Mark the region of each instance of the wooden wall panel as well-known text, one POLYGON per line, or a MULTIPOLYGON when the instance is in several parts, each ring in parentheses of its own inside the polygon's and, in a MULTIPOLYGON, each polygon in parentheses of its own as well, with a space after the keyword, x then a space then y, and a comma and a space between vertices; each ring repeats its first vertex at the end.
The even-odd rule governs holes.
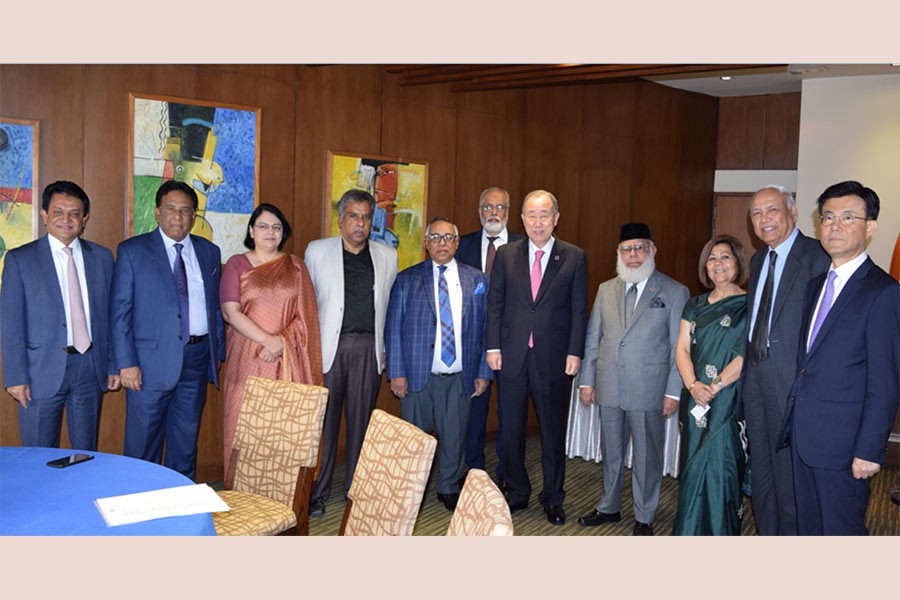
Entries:
POLYGON ((766 105, 765 96, 744 96, 740 97, 720 98, 719 103, 719 114, 716 168, 721 170, 738 169, 762 169, 763 153, 765 145, 765 131, 766 105))
POLYGON ((801 94, 797 93, 772 94, 766 96, 765 146, 763 160, 763 169, 797 170, 798 160, 800 121, 801 94))

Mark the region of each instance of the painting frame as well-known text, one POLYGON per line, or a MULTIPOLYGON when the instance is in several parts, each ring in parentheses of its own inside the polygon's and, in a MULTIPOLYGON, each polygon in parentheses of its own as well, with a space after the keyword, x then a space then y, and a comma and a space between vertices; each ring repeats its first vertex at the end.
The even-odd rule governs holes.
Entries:
MULTIPOLYGON (((0 267, 7 251, 39 238, 40 204, 41 194, 39 174, 40 140, 40 121, 37 120, 0 116, 0 151, 4 151, 4 156, 0 157, 0 218, 2 222, 0 229, 0 267), (27 202, 31 204, 31 209, 24 213, 28 215, 24 222, 19 223, 19 218, 11 222, 13 210, 27 202), (28 196, 27 200, 22 200, 21 196, 26 177, 29 173, 27 190, 28 196), (21 144, 27 140, 30 148, 21 149, 21 144), (8 168, 14 172, 5 173, 8 168)), ((16 217, 22 216, 23 212, 18 210, 16 217)))
POLYGON ((244 252, 243 242, 250 215, 260 202, 261 107, 138 92, 128 92, 128 198, 126 204, 126 235, 130 237, 153 230, 156 226, 152 210, 155 206, 155 191, 163 181, 173 179, 187 183, 197 192, 199 203, 191 233, 206 238, 220 247, 223 263, 235 254, 244 252))
POLYGON ((337 210, 338 199, 349 189, 360 189, 371 193, 376 199, 376 213, 373 217, 372 233, 368 239, 387 243, 398 250, 399 271, 422 261, 425 257, 424 232, 427 222, 429 161, 417 159, 329 149, 326 152, 322 226, 323 236, 330 237, 339 234, 337 210))

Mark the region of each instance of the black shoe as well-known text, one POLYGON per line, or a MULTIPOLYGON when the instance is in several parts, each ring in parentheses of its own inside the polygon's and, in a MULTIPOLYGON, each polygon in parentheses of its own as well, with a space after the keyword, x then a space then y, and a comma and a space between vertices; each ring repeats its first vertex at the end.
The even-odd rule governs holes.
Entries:
POLYGON ((507 486, 505 478, 498 478, 497 483, 497 487, 499 488, 501 492, 505 493, 507 489, 507 486))
POLYGON ((437 499, 443 503, 446 508, 450 511, 454 511, 458 501, 459 493, 451 493, 445 494, 438 492, 437 495, 437 499))
POLYGON ((323 500, 320 499, 316 500, 312 500, 310 504, 309 511, 309 515, 315 517, 319 517, 325 515, 325 504, 323 500))
POLYGON ((553 525, 561 525, 565 523, 566 519, 566 514, 562 506, 556 505, 549 505, 544 507, 544 511, 547 517, 548 522, 553 525))
POLYGON ((617 522, 621 521, 621 517, 620 512, 610 513, 602 513, 595 509, 594 510, 580 517, 577 521, 579 525, 587 527, 594 527, 603 524, 617 522))
POLYGON ((459 484, 461 488, 463 486, 466 479, 467 478, 469 469, 464 469, 458 480, 458 484, 459 484))
POLYGON ((508 502, 508 506, 511 514, 522 510, 526 509, 528 505, 528 500, 520 500, 522 501, 508 502))
POLYGON ((652 536, 654 535, 652 523, 643 523, 635 520, 633 535, 636 536, 652 536))

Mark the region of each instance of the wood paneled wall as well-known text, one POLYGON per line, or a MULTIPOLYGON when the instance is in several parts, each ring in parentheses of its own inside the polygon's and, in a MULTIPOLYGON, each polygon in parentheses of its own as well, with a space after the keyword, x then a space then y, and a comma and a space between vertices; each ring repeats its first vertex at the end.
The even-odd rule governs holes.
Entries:
POLYGON ((717 169, 728 170, 746 169, 759 170, 797 170, 799 141, 801 93, 775 94, 721 98, 719 108, 717 169))
MULTIPOLYGON (((444 85, 403 87, 377 65, 308 66, 286 65, 0 65, 0 115, 41 120, 40 186, 59 178, 81 182, 92 199, 92 215, 85 237, 114 249, 126 233, 128 92, 142 92, 262 107, 261 200, 278 204, 292 220, 295 234, 285 249, 301 256, 308 242, 321 236, 325 151, 331 149, 415 158, 429 161, 429 215, 448 215, 464 233, 478 228, 477 197, 488 184, 508 187, 512 198, 511 229, 523 231, 518 216, 523 195, 536 187, 551 190, 560 201, 559 237, 584 247, 589 256, 590 301, 598 284, 615 274, 614 250, 620 225, 629 220, 646 220, 653 229, 659 268, 697 291, 696 259, 710 232, 716 147, 717 99, 644 82, 453 94, 444 85)), ((205 480, 221 478, 221 398, 211 385, 201 431, 198 478, 205 480)), ((105 396, 100 435, 100 451, 122 452, 125 396, 122 391, 105 396)), ((0 445, 18 445, 15 403, 6 398, 0 404, 0 445)), ((378 406, 398 415, 400 407, 384 385, 378 406)))

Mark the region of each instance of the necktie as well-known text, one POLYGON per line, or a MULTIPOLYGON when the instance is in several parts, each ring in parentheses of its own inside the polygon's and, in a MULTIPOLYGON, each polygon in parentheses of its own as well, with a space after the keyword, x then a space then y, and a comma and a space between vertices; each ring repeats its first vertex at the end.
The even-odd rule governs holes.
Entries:
POLYGON ((750 357, 752 364, 757 364, 768 357, 768 329, 772 306, 772 300, 774 285, 774 277, 777 254, 774 250, 769 252, 769 264, 766 279, 762 293, 759 307, 751 336, 750 357))
POLYGON ((439 271, 439 296, 441 327, 441 341, 442 347, 441 358, 443 363, 449 367, 456 361, 456 354, 454 328, 448 285, 445 277, 446 265, 442 265, 438 267, 439 271))
POLYGON ((173 274, 180 307, 182 326, 182 338, 185 344, 188 342, 189 338, 190 325, 189 320, 189 299, 187 278, 185 265, 182 256, 183 244, 177 242, 174 246, 177 252, 174 263, 173 274))
POLYGON ((485 262, 485 266, 484 270, 485 274, 490 275, 491 270, 494 260, 496 253, 496 248, 494 242, 499 238, 496 236, 488 236, 488 240, 489 244, 487 250, 485 262))
POLYGON ((67 281, 70 315, 72 325, 73 343, 74 348, 81 354, 87 351, 90 346, 90 338, 87 327, 86 317, 80 283, 78 278, 77 271, 71 247, 64 247, 63 251, 68 255, 67 276, 67 281))
POLYGON ((836 277, 836 271, 830 270, 828 276, 824 294, 814 323, 807 350, 811 347, 832 305, 834 297, 834 281, 836 277))
MULTIPOLYGON (((531 288, 533 300, 535 300, 539 290, 542 276, 541 263, 542 258, 545 253, 542 249, 535 252, 535 258, 531 273, 531 288)), ((533 332, 529 339, 529 348, 533 348, 533 332)))
POLYGON ((625 323, 627 327, 630 324, 633 314, 636 301, 637 291, 637 284, 629 284, 629 287, 625 295, 625 323))

